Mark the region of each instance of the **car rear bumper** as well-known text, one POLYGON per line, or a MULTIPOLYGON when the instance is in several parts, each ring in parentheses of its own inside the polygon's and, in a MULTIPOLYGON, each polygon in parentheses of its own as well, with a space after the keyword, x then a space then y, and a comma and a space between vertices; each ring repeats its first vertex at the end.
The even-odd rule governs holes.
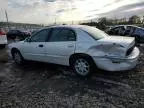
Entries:
POLYGON ((2 35, 4 36, 0 36, 0 45, 5 45, 9 42, 7 42, 7 38, 6 35, 2 35))
POLYGON ((0 42, 0 46, 4 46, 7 45, 7 42, 0 42))
POLYGON ((136 47, 135 47, 131 54, 125 58, 119 58, 105 57, 100 58, 96 57, 94 57, 94 60, 98 68, 108 71, 124 71, 132 69, 136 66, 139 56, 140 52, 138 48, 136 47))

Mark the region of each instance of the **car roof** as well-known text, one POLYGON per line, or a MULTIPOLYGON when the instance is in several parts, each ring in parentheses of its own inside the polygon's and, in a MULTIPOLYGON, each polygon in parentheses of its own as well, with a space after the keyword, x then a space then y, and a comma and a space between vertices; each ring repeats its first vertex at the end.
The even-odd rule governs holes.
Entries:
POLYGON ((16 29, 12 29, 9 31, 19 31, 21 30, 16 29))
POLYGON ((122 26, 127 27, 128 26, 137 28, 144 29, 144 28, 138 26, 132 25, 115 25, 117 26, 113 26, 113 28, 117 27, 121 27, 122 26))
POLYGON ((60 28, 58 27, 63 28, 72 28, 73 29, 78 28, 89 27, 86 25, 53 25, 55 26, 50 26, 45 28, 60 28))

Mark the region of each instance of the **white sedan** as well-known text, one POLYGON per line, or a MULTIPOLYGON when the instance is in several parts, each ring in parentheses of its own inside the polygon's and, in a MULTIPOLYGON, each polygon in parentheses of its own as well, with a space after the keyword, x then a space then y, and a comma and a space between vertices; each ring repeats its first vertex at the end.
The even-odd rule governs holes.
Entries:
POLYGON ((17 42, 18 43, 13 43, 9 45, 10 51, 10 53, 12 57, 17 64, 22 64, 24 60, 30 60, 58 64, 62 65, 71 66, 75 73, 76 72, 78 75, 83 76, 87 76, 89 75, 98 68, 108 71, 122 71, 131 69, 135 67, 137 63, 139 55, 139 49, 135 46, 135 42, 134 38, 128 37, 112 36, 112 37, 108 35, 102 31, 96 28, 87 26, 77 25, 64 25, 60 26, 54 26, 43 29, 38 32, 34 34, 30 37, 23 41, 17 42))

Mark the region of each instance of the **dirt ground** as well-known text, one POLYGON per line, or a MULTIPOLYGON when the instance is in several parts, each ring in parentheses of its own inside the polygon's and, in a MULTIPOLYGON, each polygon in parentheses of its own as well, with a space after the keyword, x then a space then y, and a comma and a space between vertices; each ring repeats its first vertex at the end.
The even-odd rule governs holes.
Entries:
POLYGON ((6 49, 0 51, 0 91, 0 108, 144 108, 144 47, 140 47, 141 52, 139 62, 136 68, 130 71, 113 73, 111 72, 104 72, 100 71, 95 73, 91 78, 87 79, 83 79, 77 76, 66 67, 56 65, 41 63, 32 62, 28 62, 22 66, 18 66, 10 59, 7 60, 7 54, 1 53, 6 51, 6 49), (1 59, 4 55, 6 60, 1 59))

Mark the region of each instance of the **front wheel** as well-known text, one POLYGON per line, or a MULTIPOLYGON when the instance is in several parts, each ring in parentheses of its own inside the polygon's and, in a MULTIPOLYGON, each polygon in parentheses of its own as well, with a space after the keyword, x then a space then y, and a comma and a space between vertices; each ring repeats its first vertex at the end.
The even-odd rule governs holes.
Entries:
POLYGON ((14 58, 15 63, 21 65, 24 61, 24 60, 20 52, 19 51, 15 51, 11 54, 13 55, 13 60, 14 58))
POLYGON ((4 49, 6 46, 7 45, 0 45, 0 49, 4 49))
POLYGON ((85 57, 78 57, 76 58, 75 58, 72 64, 72 67, 73 69, 76 73, 77 74, 82 77, 85 77, 90 76, 94 69, 94 65, 93 60, 89 59, 85 57))

